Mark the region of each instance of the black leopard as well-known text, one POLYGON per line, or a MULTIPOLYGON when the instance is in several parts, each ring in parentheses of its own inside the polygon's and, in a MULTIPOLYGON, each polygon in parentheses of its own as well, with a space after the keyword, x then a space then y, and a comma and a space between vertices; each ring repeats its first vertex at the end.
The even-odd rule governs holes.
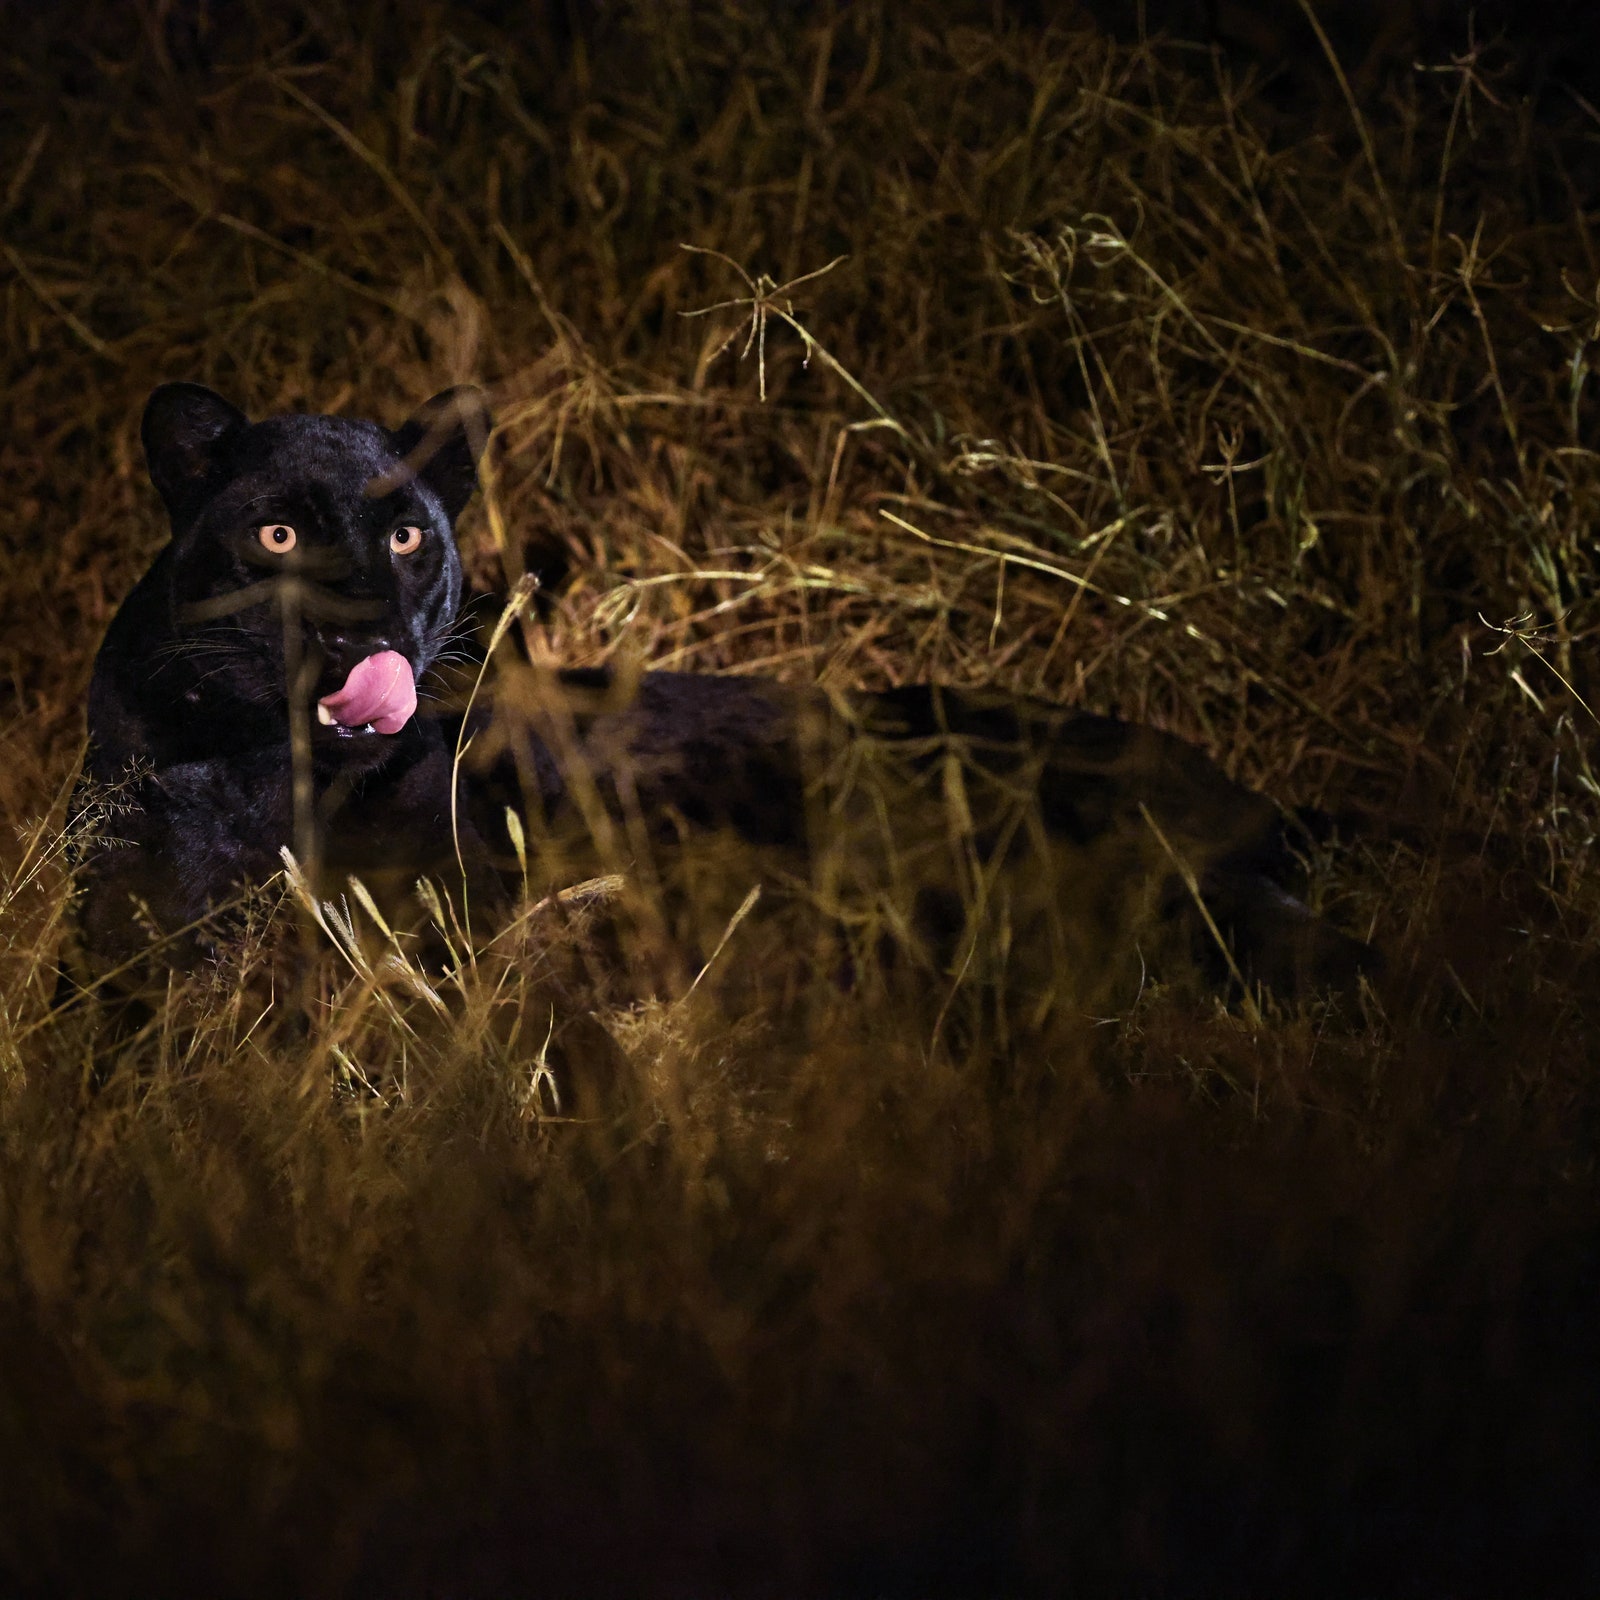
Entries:
POLYGON ((114 812, 82 867, 81 940, 90 974, 122 972, 152 951, 179 967, 205 955, 215 910, 278 872, 287 846, 323 886, 352 874, 397 894, 423 876, 461 885, 482 907, 604 867, 659 880, 664 862, 709 840, 736 846, 740 868, 848 923, 875 908, 876 926, 948 972, 1020 965, 1036 987, 1054 975, 1142 968, 1151 954, 1179 949, 1232 975, 1288 987, 1353 981, 1373 952, 1310 914, 1294 894, 1293 820, 1270 800, 1231 781, 1196 748, 1154 729, 1008 696, 923 685, 836 697, 759 678, 658 672, 543 672, 512 660, 466 708, 442 693, 438 667, 460 637, 464 579, 453 526, 473 491, 489 423, 481 395, 467 388, 439 394, 399 429, 327 415, 278 416, 254 423, 208 388, 168 383, 152 393, 141 428, 150 475, 170 514, 172 537, 116 614, 94 665, 80 808, 107 794, 114 812))

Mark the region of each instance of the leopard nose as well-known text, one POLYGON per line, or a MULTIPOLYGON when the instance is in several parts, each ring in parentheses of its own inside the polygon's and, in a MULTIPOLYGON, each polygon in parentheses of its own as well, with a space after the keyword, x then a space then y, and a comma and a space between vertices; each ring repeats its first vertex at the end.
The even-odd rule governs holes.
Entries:
POLYGON ((357 663, 374 654, 396 648, 393 637, 387 632, 378 633, 342 631, 322 635, 320 642, 328 669, 343 679, 357 663))

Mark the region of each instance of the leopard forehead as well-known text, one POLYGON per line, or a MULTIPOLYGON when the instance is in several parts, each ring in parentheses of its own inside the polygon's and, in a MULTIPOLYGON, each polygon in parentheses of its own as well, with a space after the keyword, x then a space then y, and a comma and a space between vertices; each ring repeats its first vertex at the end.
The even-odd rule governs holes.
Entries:
POLYGON ((316 415, 267 418, 243 430, 228 459, 228 478, 269 480, 284 486, 317 486, 344 500, 364 502, 389 498, 398 488, 423 501, 433 512, 443 512, 425 480, 405 473, 403 459, 391 434, 370 421, 316 415))
POLYGON ((432 553, 455 565, 453 522, 434 485, 410 470, 394 436, 372 422, 322 416, 293 416, 267 419, 243 429, 215 466, 211 490, 187 527, 178 530, 177 544, 184 564, 210 546, 214 539, 258 521, 286 521, 298 527, 301 536, 338 541, 386 536, 395 524, 408 520, 432 529, 439 542, 432 553))

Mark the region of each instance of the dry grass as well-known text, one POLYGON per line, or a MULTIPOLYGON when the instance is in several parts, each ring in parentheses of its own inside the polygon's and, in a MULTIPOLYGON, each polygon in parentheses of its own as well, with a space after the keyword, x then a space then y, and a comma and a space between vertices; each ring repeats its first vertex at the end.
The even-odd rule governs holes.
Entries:
POLYGON ((70 36, 44 9, 11 18, 0 100, 4 480, 5 885, 0 904, 0 1566, 12 1593, 976 1592, 1443 1591, 1596 1578, 1595 926, 1594 605, 1600 266, 1581 197, 1593 192, 1595 123, 1537 121, 1484 54, 1376 65, 1287 111, 1221 55, 999 22, 984 8, 617 6, 570 37, 553 8, 207 8, 106 2, 70 36), (490 491, 464 531, 481 589, 540 575, 532 653, 571 665, 618 659, 848 684, 991 683, 1164 724, 1275 795, 1338 812, 1356 836, 1311 864, 1314 894, 1391 957, 1363 1008, 1271 1008, 1263 1023, 1157 991, 1114 1018, 1065 1018, 1023 1044, 912 997, 786 987, 773 926, 749 917, 693 989, 616 964, 605 889, 540 906, 434 979, 339 946, 308 962, 270 893, 226 966, 183 983, 137 1040, 48 1007, 65 887, 58 830, 98 634, 163 535, 135 433, 147 390, 161 378, 205 380, 256 412, 299 406, 394 418, 449 382, 486 383, 499 420, 490 491))

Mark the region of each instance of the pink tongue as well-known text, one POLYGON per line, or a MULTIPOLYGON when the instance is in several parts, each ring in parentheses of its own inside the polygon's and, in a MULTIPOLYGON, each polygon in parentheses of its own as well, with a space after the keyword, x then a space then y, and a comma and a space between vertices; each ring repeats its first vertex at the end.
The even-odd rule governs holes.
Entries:
POLYGON ((342 689, 318 702, 338 725, 357 728, 370 722, 378 733, 394 734, 404 726, 416 710, 417 696, 412 668, 405 657, 394 651, 382 651, 360 661, 351 670, 342 689))

